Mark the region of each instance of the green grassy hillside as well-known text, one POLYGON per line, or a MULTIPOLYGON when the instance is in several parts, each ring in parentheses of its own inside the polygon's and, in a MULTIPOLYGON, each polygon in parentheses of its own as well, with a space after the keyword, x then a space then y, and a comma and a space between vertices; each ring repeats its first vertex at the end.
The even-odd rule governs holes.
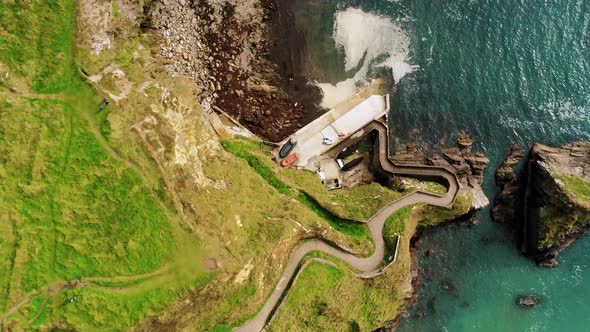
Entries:
MULTIPOLYGON (((168 77, 159 54, 157 37, 154 32, 140 33, 138 21, 125 21, 128 9, 121 0, 108 4, 114 29, 110 49, 91 56, 82 42, 88 33, 76 21, 77 6, 83 3, 72 0, 0 1, 0 235, 0 330, 71 330, 88 331, 153 330, 230 330, 256 313, 276 283, 292 249, 303 239, 320 237, 367 255, 374 249, 365 225, 348 221, 366 219, 390 201, 399 198, 402 194, 376 184, 328 193, 312 172, 294 172, 278 168, 265 147, 239 138, 220 144, 208 126, 199 105, 195 86, 185 79, 168 77), (104 111, 98 107, 105 96, 112 101, 104 111), (115 65, 117 74, 106 70, 115 65)), ((319 276, 323 281, 313 299, 324 298, 334 307, 345 298, 351 309, 342 309, 337 314, 360 326, 373 328, 398 313, 409 268, 409 240, 422 215, 431 225, 440 221, 439 211, 418 209, 416 213, 405 211, 389 220, 385 235, 390 238, 402 233, 400 260, 383 277, 367 282, 352 277, 344 267, 333 268, 312 264, 303 274, 284 310, 277 319, 277 327, 291 325, 285 316, 306 314, 314 328, 329 330, 345 325, 336 325, 333 315, 324 320, 306 312, 292 311, 290 303, 304 303, 309 290, 304 286, 319 276), (339 290, 350 290, 349 297, 337 298, 339 290)), ((325 309, 319 301, 315 313, 325 309)))
POLYGON ((78 75, 74 62, 74 2, 69 0, 20 2, 4 1, 0 7, 0 68, 2 76, 0 88, 0 221, 3 236, 0 245, 2 266, 0 274, 0 310, 3 324, 18 330, 56 322, 79 330, 118 329, 129 327, 148 314, 157 312, 176 299, 183 289, 206 276, 202 268, 193 268, 190 277, 174 273, 164 277, 149 274, 176 264, 188 248, 198 246, 198 238, 185 236, 168 216, 166 208, 157 195, 159 188, 147 186, 139 170, 118 156, 96 129, 101 125, 95 122, 101 98, 78 75), (111 286, 94 283, 93 278, 109 280, 124 277, 134 281, 111 286), (79 287, 65 288, 66 281, 82 278, 84 282, 79 287), (133 277, 149 275, 136 282, 133 277), (75 296, 77 301, 66 303, 75 296))

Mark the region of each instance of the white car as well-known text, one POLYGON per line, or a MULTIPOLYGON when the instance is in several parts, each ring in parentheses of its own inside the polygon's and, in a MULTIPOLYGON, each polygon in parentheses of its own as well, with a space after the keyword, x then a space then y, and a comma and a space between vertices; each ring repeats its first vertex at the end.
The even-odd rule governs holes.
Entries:
POLYGON ((322 141, 323 144, 326 145, 331 145, 335 142, 333 140, 327 137, 324 137, 322 141))

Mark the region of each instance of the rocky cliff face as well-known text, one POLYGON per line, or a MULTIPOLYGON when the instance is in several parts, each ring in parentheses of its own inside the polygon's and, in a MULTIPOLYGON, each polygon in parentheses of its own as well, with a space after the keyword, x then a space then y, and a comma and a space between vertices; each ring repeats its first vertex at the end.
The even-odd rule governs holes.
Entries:
POLYGON ((525 199, 525 241, 527 253, 535 257, 539 264, 552 266, 557 264, 556 258, 560 250, 567 247, 590 229, 590 142, 576 142, 557 148, 535 144, 530 152, 528 164, 528 175, 525 199))
POLYGON ((522 146, 512 145, 508 155, 500 167, 496 172, 495 177, 495 182, 501 191, 496 195, 491 213, 494 220, 503 223, 512 223, 517 220, 521 220, 523 199, 522 182, 521 176, 514 170, 523 158, 525 154, 522 146))

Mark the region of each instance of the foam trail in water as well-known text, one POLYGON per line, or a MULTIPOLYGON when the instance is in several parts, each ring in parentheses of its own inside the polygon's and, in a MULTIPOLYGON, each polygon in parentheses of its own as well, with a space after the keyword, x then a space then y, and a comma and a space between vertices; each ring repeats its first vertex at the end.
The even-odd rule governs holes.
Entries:
POLYGON ((399 81, 402 77, 418 68, 405 62, 408 58, 409 50, 409 39, 405 32, 389 18, 366 12, 356 8, 349 8, 337 13, 335 19, 334 39, 337 46, 343 48, 345 55, 345 70, 349 71, 358 66, 363 61, 362 65, 353 78, 340 82, 335 85, 327 83, 318 83, 324 94, 322 106, 330 108, 342 101, 355 92, 357 84, 366 81, 370 66, 379 67, 388 67, 392 69, 395 82, 399 81), (375 65, 373 60, 381 56, 386 56, 385 60, 375 65))

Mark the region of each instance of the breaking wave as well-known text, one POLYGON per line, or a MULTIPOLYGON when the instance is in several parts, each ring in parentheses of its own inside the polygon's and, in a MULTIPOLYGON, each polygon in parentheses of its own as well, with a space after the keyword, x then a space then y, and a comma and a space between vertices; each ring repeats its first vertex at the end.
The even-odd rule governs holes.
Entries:
POLYGON ((349 8, 336 13, 333 37, 337 47, 343 48, 345 56, 345 68, 347 72, 359 67, 353 77, 336 84, 322 83, 317 84, 322 89, 324 96, 322 106, 330 108, 353 94, 359 85, 366 82, 368 73, 372 69, 382 67, 391 68, 395 82, 399 81, 403 76, 415 70, 419 67, 407 63, 409 55, 409 38, 401 28, 389 18, 371 13, 368 13, 356 8, 349 8))

